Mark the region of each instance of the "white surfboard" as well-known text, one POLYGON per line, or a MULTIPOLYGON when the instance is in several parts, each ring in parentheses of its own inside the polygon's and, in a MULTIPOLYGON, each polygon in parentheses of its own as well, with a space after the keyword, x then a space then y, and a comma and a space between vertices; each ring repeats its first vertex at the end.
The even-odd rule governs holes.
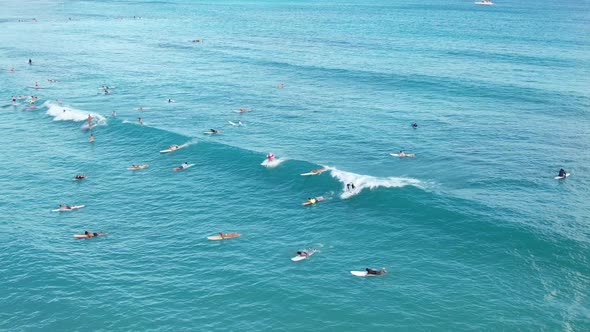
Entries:
POLYGON ((394 153, 390 153, 391 156, 398 157, 411 157, 409 158, 415 157, 415 154, 411 153, 407 153, 403 156, 399 155, 401 154, 394 153))
POLYGON ((350 271, 351 274, 358 277, 362 277, 373 276, 375 275, 369 275, 368 272, 364 271, 350 271))
POLYGON ((195 165, 196 164, 189 164, 189 165, 183 168, 176 167, 172 169, 174 170, 172 171, 182 171, 187 169, 195 165))
POLYGON ((209 131, 203 132, 203 134, 210 135, 219 134, 223 132, 219 130, 216 132, 209 131))
POLYGON ((314 171, 300 174, 302 176, 308 176, 317 175, 322 173, 328 170, 326 169, 320 169, 313 172, 314 171))
POLYGON ((228 121, 229 124, 233 126, 237 126, 237 124, 231 121, 228 121))
POLYGON ((54 209, 53 208, 52 212, 66 212, 80 209, 85 207, 85 205, 81 205, 77 206, 71 206, 71 208, 69 209, 62 208, 54 209))
POLYGON ((557 176, 553 178, 555 179, 559 179, 557 180, 561 179, 564 179, 570 176, 570 173, 566 173, 566 175, 564 176, 557 176))
POLYGON ((139 170, 144 169, 149 167, 149 165, 145 164, 143 165, 139 165, 136 167, 131 167, 131 166, 126 169, 130 170, 139 170))
POLYGON ((182 144, 184 145, 180 145, 175 149, 171 149, 161 150, 160 153, 167 153, 171 152, 176 151, 185 147, 189 145, 187 144, 182 144))
POLYGON ((239 237, 242 235, 240 234, 235 233, 226 234, 229 236, 220 237, 222 236, 218 235, 207 236, 207 239, 215 241, 229 239, 239 237))
POLYGON ((309 254, 306 256, 302 256, 298 255, 292 258, 290 259, 295 262, 307 259, 308 258, 314 254, 315 254, 317 250, 316 249, 312 249, 308 251, 305 251, 309 254))

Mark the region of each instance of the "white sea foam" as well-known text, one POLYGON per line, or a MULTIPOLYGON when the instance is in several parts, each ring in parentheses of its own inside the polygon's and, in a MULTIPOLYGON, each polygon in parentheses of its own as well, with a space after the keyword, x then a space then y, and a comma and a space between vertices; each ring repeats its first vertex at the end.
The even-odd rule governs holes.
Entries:
POLYGON ((326 167, 330 172, 331 176, 342 182, 343 186, 342 192, 339 197, 342 199, 347 199, 360 193, 365 189, 371 189, 380 187, 389 188, 403 187, 409 185, 421 188, 424 188, 424 184, 419 180, 413 178, 397 177, 388 177, 382 178, 342 171, 334 167, 326 167), (352 183, 356 189, 348 190, 346 185, 352 183))
POLYGON ((276 167, 284 161, 288 159, 284 158, 276 158, 276 157, 271 161, 270 161, 267 159, 266 159, 260 164, 268 168, 272 168, 276 167))
POLYGON ((53 121, 71 121, 78 122, 87 121, 89 113, 92 116, 96 125, 106 125, 106 119, 102 115, 92 112, 80 110, 76 109, 72 107, 63 105, 55 104, 51 102, 47 101, 42 105, 48 108, 46 114, 47 114, 53 117, 53 121))

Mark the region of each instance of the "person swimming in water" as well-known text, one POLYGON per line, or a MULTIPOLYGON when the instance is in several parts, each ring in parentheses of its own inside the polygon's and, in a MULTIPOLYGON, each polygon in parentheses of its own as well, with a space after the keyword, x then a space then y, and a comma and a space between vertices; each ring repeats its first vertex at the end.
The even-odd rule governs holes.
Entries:
POLYGON ((28 63, 30 65, 32 65, 32 59, 29 58, 28 63))
POLYGON ((559 171, 559 175, 557 176, 562 177, 566 177, 567 173, 566 172, 562 167, 559 171))
POLYGON ((75 176, 75 179, 85 179, 86 177, 86 173, 81 173, 83 174, 79 174, 75 176))
POLYGON ((16 102, 16 99, 13 95, 11 98, 11 102, 13 106, 16 102))
POLYGON ((96 232, 91 233, 87 231, 85 231, 84 234, 85 235, 88 237, 95 237, 100 235, 100 233, 96 233, 96 232))
POLYGON ((366 271, 368 275, 382 275, 386 273, 387 272, 385 268, 383 266, 381 270, 377 270, 370 268, 366 268, 366 271))
POLYGON ((418 126, 417 124, 416 122, 412 123, 411 127, 412 126, 415 130, 418 126))
POLYGON ((142 119, 140 116, 138 119, 138 123, 141 125, 143 125, 144 124, 142 119))

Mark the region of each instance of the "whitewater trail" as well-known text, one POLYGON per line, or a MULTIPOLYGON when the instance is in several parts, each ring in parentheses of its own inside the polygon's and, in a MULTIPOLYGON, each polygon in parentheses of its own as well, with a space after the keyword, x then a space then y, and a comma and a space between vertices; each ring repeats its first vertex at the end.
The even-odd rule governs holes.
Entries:
POLYGON ((380 187, 389 188, 401 188, 409 185, 424 189, 424 183, 418 179, 401 177, 388 177, 382 178, 342 171, 334 167, 325 167, 329 170, 332 177, 340 181, 343 185, 342 193, 340 195, 340 199, 347 199, 360 193, 365 189, 369 189, 369 190, 380 187), (347 184, 354 184, 355 188, 351 190, 347 190, 347 184))
POLYGON ((55 104, 51 102, 47 101, 41 105, 47 108, 46 114, 52 116, 54 121, 69 121, 80 122, 88 120, 88 115, 92 116, 96 125, 106 125, 106 118, 99 114, 93 112, 76 109, 72 107, 63 105, 55 104))

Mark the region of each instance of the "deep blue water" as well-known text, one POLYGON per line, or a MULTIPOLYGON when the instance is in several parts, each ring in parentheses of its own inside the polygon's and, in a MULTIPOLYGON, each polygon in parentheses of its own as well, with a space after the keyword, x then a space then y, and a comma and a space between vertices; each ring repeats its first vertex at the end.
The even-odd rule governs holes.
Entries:
POLYGON ((470 1, 207 1, 158 1, 3 1, 0 6, 0 215, 0 331, 248 330, 329 331, 372 330, 478 330, 585 331, 590 329, 590 176, 590 4, 586 1, 500 1, 494 6, 476 6, 470 1), (356 278, 349 272, 385 266, 390 272, 382 277, 356 278), (88 143, 89 132, 80 129, 90 112, 96 118, 95 143, 88 143), (296 251, 310 247, 320 250, 307 261, 291 262, 296 251), (240 238, 214 242, 205 238, 220 231, 242 233, 240 238), (82 240, 72 238, 86 230, 108 232, 106 237, 82 240), (272 169, 260 165, 269 151, 284 161, 272 169), (51 212, 58 204, 87 205, 76 212, 51 212), (298 174, 324 166, 330 171, 307 178, 298 174), (168 154, 158 153, 170 145, 187 143, 188 147, 168 154), (573 175, 561 182, 553 178, 561 166, 573 175), (327 198, 315 206, 300 206, 313 195, 327 198), (416 154, 415 159, 390 157, 401 149, 416 154), (196 165, 180 173, 171 170, 185 161, 196 165), (150 164, 148 169, 134 172, 125 169, 132 164, 150 164), (89 179, 75 183, 70 178, 84 171, 89 179), (354 182, 360 192, 346 193, 346 183, 354 182), (210 127, 224 131, 219 135, 203 135, 210 127), (32 94, 40 97, 32 109, 27 101, 32 94), (27 96, 11 106, 11 96, 27 96))

